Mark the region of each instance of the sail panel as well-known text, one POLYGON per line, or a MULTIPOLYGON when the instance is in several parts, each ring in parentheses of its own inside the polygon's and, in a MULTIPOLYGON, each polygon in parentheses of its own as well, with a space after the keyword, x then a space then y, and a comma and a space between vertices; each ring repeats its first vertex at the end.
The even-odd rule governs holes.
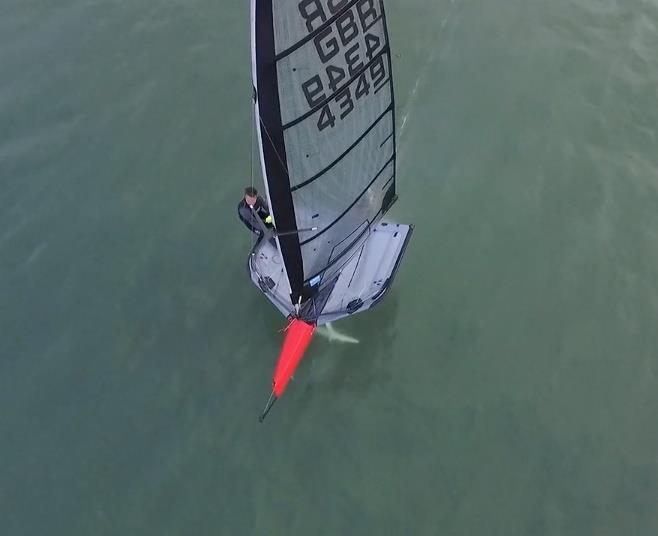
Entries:
POLYGON ((319 227, 317 232, 301 234, 302 245, 313 240, 312 247, 302 247, 302 254, 305 261, 305 279, 321 271, 334 246, 364 221, 371 221, 379 214, 384 198, 382 177, 389 181, 394 175, 394 163, 393 140, 390 134, 392 127, 392 115, 388 114, 360 143, 352 152, 353 157, 343 159, 328 173, 308 185, 293 192, 293 199, 296 206, 309 208, 297 210, 297 221, 300 228, 319 227))
MULTIPOLYGON (((379 92, 371 89, 368 95, 364 95, 357 101, 353 96, 359 82, 355 82, 346 88, 347 93, 343 93, 300 123, 285 130, 284 135, 287 147, 296 147, 300 153, 290 155, 288 170, 292 187, 296 188, 314 179, 317 175, 322 174, 336 161, 346 156, 355 157, 344 153, 354 148, 377 122, 382 119, 387 111, 392 113, 392 103, 390 86, 384 76, 384 84, 379 92), (334 127, 329 126, 333 123, 334 127)), ((355 165, 365 165, 365 162, 356 162, 355 165)), ((387 64, 382 61, 382 66, 387 64)))
POLYGON ((297 219, 299 227, 305 229, 316 226, 322 228, 334 220, 334 216, 346 209, 357 197, 361 195, 385 163, 390 162, 394 155, 394 145, 392 135, 392 113, 387 113, 350 152, 349 157, 341 158, 328 172, 302 187, 293 190, 293 201, 298 208, 297 219), (312 208, 322 204, 314 213, 312 208))
POLYGON ((331 262, 335 260, 349 249, 356 246, 358 242, 367 239, 367 235, 359 232, 374 224, 382 213, 382 208, 394 175, 394 163, 392 159, 382 167, 363 191, 349 206, 332 221, 301 243, 302 254, 305 259, 314 259, 313 264, 308 265, 307 281, 321 275, 326 280, 334 270, 327 270, 331 262))
POLYGON ((278 60, 277 67, 280 83, 282 106, 282 124, 288 125, 310 110, 323 106, 326 102, 346 93, 345 88, 353 82, 361 81, 359 97, 354 96, 357 91, 356 84, 351 89, 352 98, 359 99, 366 95, 386 82, 386 59, 381 56, 387 50, 384 26, 381 20, 366 33, 361 34, 354 8, 349 10, 333 25, 329 26, 314 39, 307 42, 290 54, 278 60), (352 15, 347 20, 347 29, 340 25, 346 15, 352 15))

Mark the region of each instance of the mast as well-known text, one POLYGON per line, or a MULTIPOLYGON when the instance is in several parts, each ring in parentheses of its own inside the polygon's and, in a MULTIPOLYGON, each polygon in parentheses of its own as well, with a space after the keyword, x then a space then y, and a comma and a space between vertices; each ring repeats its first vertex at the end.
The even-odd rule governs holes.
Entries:
POLYGON ((271 213, 276 227, 281 233, 277 238, 278 247, 284 260, 286 275, 290 284, 292 304, 296 304, 302 294, 303 284, 303 266, 293 202, 290 188, 286 150, 281 121, 278 80, 276 68, 272 0, 252 0, 252 73, 254 84, 254 103, 263 178, 266 186, 271 213))

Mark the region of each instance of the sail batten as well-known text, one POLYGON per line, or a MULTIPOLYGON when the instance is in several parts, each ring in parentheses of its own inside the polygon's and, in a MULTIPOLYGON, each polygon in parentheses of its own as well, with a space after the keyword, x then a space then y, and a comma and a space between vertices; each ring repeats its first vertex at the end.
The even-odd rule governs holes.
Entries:
MULTIPOLYGON (((321 231, 312 237, 301 242, 302 247, 303 246, 319 238, 327 232, 341 220, 367 192, 378 179, 379 179, 386 169, 391 167, 390 164, 394 161, 394 156, 391 157, 364 190, 342 214, 321 231)), ((390 183, 394 176, 392 174, 391 177, 386 181, 385 186, 390 183)))

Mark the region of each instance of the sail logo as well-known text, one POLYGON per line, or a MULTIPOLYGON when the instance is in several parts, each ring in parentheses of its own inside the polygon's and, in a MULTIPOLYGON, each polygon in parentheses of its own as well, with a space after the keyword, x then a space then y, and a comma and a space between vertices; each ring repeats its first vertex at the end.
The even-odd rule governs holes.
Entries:
POLYGON ((298 5, 298 10, 313 41, 320 67, 319 71, 302 83, 301 87, 310 111, 319 112, 317 127, 319 131, 335 127, 337 120, 345 120, 367 96, 380 91, 391 79, 385 55, 389 52, 384 29, 383 12, 380 0, 302 0, 298 5))

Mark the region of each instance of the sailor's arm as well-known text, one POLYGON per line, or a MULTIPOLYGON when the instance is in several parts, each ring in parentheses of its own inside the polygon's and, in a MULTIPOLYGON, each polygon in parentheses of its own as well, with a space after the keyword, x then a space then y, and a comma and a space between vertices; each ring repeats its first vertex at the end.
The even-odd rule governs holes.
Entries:
POLYGON ((245 204, 240 204, 238 208, 238 213, 241 220, 252 232, 261 233, 261 227, 259 224, 260 220, 251 208, 245 204))

